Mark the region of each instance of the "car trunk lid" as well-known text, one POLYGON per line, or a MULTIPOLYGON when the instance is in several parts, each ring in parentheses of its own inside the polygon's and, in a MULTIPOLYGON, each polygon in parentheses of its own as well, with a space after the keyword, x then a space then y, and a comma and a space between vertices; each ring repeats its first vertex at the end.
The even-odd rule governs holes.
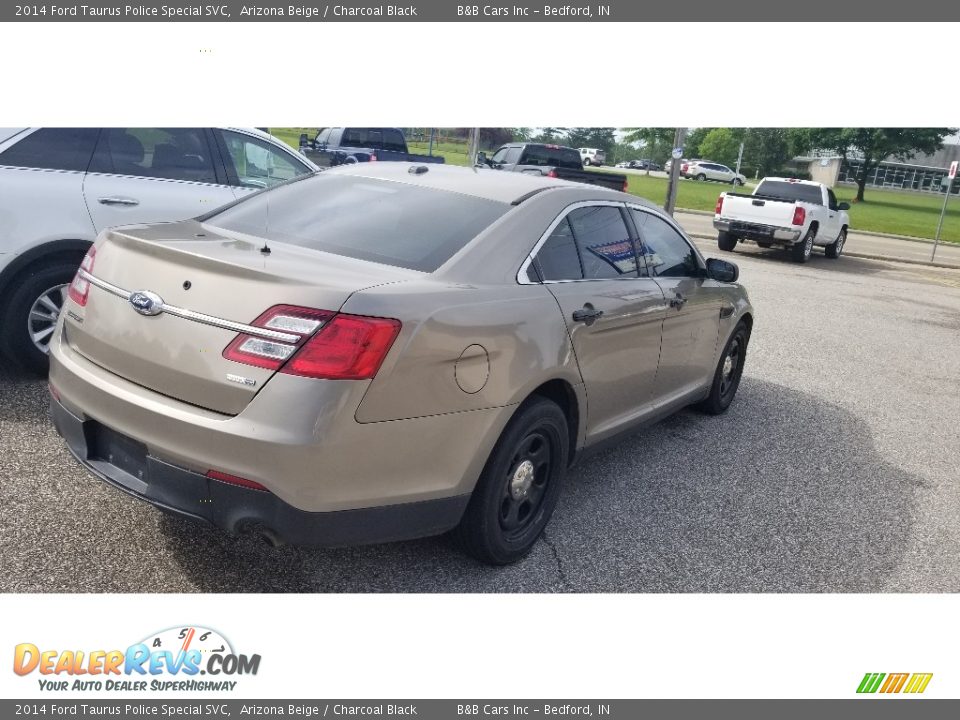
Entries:
MULTIPOLYGON (((67 342, 84 357, 131 382, 194 405, 230 415, 239 413, 274 374, 275 370, 226 359, 222 354, 241 332, 272 306, 288 305, 336 312, 356 290, 407 279, 416 272, 281 243, 270 243, 268 252, 262 252, 264 240, 250 236, 220 234, 194 221, 180 223, 122 228, 108 232, 97 244, 88 299, 84 307, 69 303, 64 333, 67 342), (157 301, 164 303, 160 312, 151 314, 157 301)), ((298 333, 278 326, 274 340, 295 343, 298 333)))

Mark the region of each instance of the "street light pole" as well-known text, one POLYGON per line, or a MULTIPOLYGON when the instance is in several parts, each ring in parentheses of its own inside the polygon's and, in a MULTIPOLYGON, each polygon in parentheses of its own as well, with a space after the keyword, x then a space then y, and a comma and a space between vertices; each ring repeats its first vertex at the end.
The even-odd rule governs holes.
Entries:
POLYGON ((938 224, 931 256, 931 262, 934 260, 936 251, 939 243, 942 228, 949 198, 952 190, 953 178, 952 176, 948 176, 948 183, 946 189, 944 201, 940 217, 938 224))
POLYGON ((676 198, 683 144, 686 137, 686 128, 677 128, 674 137, 670 177, 667 192, 664 208, 667 213, 672 216, 676 205, 676 198), (680 157, 676 157, 678 148, 680 151, 680 157))
POLYGON ((471 128, 468 155, 468 161, 470 166, 474 165, 476 161, 476 156, 478 151, 479 139, 479 128, 471 128))

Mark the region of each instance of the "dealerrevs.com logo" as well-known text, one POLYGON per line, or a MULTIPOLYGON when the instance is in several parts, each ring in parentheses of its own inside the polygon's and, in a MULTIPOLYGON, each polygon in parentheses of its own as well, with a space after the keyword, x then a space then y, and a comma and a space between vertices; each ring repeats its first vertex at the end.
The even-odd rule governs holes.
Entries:
POLYGON ((237 677, 257 674, 261 660, 260 654, 242 654, 235 652, 231 643, 217 631, 199 626, 186 626, 167 629, 150 635, 124 649, 62 650, 41 648, 31 642, 15 645, 13 669, 16 674, 25 677, 35 675, 42 691, 233 691, 238 683, 237 677))

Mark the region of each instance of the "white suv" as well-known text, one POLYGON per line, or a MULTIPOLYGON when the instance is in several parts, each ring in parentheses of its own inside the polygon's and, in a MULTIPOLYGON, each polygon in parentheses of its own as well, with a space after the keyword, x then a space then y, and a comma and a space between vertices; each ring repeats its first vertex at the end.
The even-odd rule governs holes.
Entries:
POLYGON ((102 229, 118 225, 182 220, 208 212, 249 193, 316 170, 314 164, 278 140, 259 130, 228 128, 19 128, 0 130, 0 349, 8 358, 25 369, 45 371, 48 344, 61 309, 66 288, 91 242, 102 229))
POLYGON ((742 186, 746 180, 744 175, 736 173, 728 167, 720 164, 704 160, 688 160, 681 163, 680 174, 684 177, 701 181, 710 180, 726 183, 736 186, 742 186))
POLYGON ((595 165, 596 166, 602 166, 605 161, 605 151, 600 149, 584 148, 579 148, 581 163, 585 166, 595 165))

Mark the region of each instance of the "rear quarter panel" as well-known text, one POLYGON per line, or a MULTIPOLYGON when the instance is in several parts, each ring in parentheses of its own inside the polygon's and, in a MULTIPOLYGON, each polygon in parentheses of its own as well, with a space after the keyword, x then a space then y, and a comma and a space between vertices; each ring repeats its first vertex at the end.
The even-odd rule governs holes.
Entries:
POLYGON ((457 285, 428 280, 372 289, 355 294, 347 301, 343 311, 360 314, 393 317, 403 321, 402 331, 360 405, 356 417, 359 422, 376 422, 508 406, 522 401, 538 386, 550 379, 564 379, 575 387, 582 382, 563 319, 554 297, 540 285, 486 286, 457 285))

